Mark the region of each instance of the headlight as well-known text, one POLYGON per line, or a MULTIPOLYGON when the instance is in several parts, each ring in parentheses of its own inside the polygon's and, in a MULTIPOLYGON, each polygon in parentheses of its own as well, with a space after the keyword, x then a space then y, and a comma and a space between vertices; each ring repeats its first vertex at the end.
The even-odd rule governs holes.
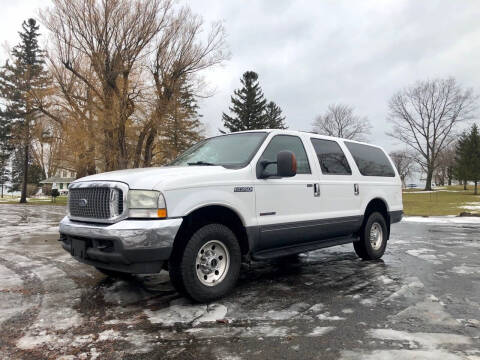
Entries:
POLYGON ((167 218, 167 213, 165 200, 163 194, 157 191, 143 190, 130 190, 128 193, 128 199, 129 217, 134 218, 167 218))

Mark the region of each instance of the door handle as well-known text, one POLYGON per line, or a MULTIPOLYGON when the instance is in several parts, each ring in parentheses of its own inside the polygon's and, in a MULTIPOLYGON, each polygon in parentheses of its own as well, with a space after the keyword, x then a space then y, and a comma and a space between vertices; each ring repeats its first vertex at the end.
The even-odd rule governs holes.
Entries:
POLYGON ((354 195, 359 195, 359 184, 356 184, 355 182, 354 187, 354 195))
POLYGON ((319 197, 320 195, 320 187, 318 183, 315 183, 313 187, 314 189, 314 195, 315 197, 319 197))

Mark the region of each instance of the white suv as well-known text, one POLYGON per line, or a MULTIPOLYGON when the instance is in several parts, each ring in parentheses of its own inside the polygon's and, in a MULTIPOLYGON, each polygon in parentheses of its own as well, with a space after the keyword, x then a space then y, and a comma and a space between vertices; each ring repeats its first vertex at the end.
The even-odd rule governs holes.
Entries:
POLYGON ((279 130, 259 130, 228 134, 207 139, 195 145, 168 166, 117 171, 82 178, 69 185, 68 215, 60 223, 62 246, 79 261, 96 267, 106 273, 154 273, 168 267, 172 283, 178 291, 198 301, 208 301, 221 297, 233 288, 238 277, 242 260, 264 260, 352 242, 356 253, 363 259, 378 259, 383 255, 390 232, 390 225, 402 219, 402 204, 401 181, 391 160, 381 148, 363 143, 302 132, 279 130))

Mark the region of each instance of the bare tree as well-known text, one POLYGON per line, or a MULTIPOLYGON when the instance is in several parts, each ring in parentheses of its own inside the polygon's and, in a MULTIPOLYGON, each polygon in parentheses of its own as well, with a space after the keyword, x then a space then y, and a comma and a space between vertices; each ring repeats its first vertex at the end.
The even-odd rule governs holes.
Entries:
POLYGON ((100 130, 103 134, 103 151, 106 170, 128 167, 128 153, 127 128, 129 120, 135 109, 135 101, 140 95, 139 85, 135 82, 139 79, 138 73, 142 70, 142 62, 150 52, 149 45, 155 36, 168 28, 172 5, 172 0, 134 0, 130 1, 84 0, 53 0, 54 7, 42 13, 42 21, 51 32, 55 45, 55 55, 59 63, 87 87, 92 96, 96 97, 97 118, 101 123, 100 130))
POLYGON ((454 176, 454 171, 456 151, 455 142, 454 142, 447 147, 439 153, 437 160, 437 166, 434 174, 436 184, 444 186, 445 184, 452 185, 452 181, 454 176))
POLYGON ((406 179, 411 176, 415 168, 416 161, 413 155, 410 151, 404 150, 400 150, 396 151, 393 151, 389 154, 398 172, 402 182, 403 187, 407 186, 406 185, 406 179))
POLYGON ((154 79, 155 107, 150 120, 142 127, 137 142, 134 164, 138 166, 143 148, 143 166, 151 166, 155 143, 158 139, 159 129, 169 110, 174 107, 172 103, 180 93, 185 84, 195 82, 197 74, 201 71, 212 67, 220 63, 229 57, 225 41, 225 31, 222 22, 213 23, 206 37, 203 33, 204 24, 202 19, 191 12, 189 8, 184 8, 174 17, 168 29, 157 39, 154 56, 149 66, 149 70, 154 79))
MULTIPOLYGON (((185 84, 202 83, 198 73, 221 62, 228 57, 223 26, 220 22, 213 24, 210 32, 205 33, 203 20, 188 9, 174 6, 173 0, 53 0, 53 7, 43 12, 41 18, 51 33, 52 46, 49 52, 50 71, 56 83, 57 93, 41 104, 42 112, 62 125, 63 133, 69 140, 64 143, 71 148, 71 155, 68 160, 76 170, 79 176, 93 173, 96 169, 105 170, 152 165, 152 160, 162 140, 159 130, 174 109, 173 105, 185 84)), ((203 93, 204 84, 195 96, 203 93)))
POLYGON ((37 122, 32 130, 32 137, 31 150, 34 161, 42 170, 44 178, 48 178, 55 175, 59 164, 58 160, 62 151, 61 126, 57 123, 48 120, 48 118, 44 117, 37 122))
POLYGON ((343 104, 330 104, 325 114, 317 116, 313 124, 313 131, 319 134, 361 141, 367 139, 370 132, 371 126, 367 117, 362 117, 354 114, 354 108, 351 106, 343 104))
POLYGON ((393 124, 393 131, 386 134, 401 141, 418 153, 418 163, 426 173, 426 183, 425 190, 431 190, 432 179, 435 170, 438 165, 438 158, 440 153, 452 143, 455 127, 460 122, 471 118, 475 109, 475 97, 470 89, 466 90, 462 89, 453 78, 422 81, 418 82, 414 85, 395 94, 389 102, 389 119, 393 124))

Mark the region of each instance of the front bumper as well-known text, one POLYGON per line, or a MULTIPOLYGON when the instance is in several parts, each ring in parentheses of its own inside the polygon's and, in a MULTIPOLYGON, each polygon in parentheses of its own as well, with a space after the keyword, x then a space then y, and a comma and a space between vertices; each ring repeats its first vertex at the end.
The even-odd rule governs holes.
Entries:
POLYGON ((171 253, 174 240, 183 220, 182 218, 159 220, 124 220, 114 224, 99 224, 73 221, 66 217, 61 221, 59 228, 63 248, 78 260, 87 264, 106 269, 131 273, 155 273, 160 271, 164 261, 169 259, 171 253))

